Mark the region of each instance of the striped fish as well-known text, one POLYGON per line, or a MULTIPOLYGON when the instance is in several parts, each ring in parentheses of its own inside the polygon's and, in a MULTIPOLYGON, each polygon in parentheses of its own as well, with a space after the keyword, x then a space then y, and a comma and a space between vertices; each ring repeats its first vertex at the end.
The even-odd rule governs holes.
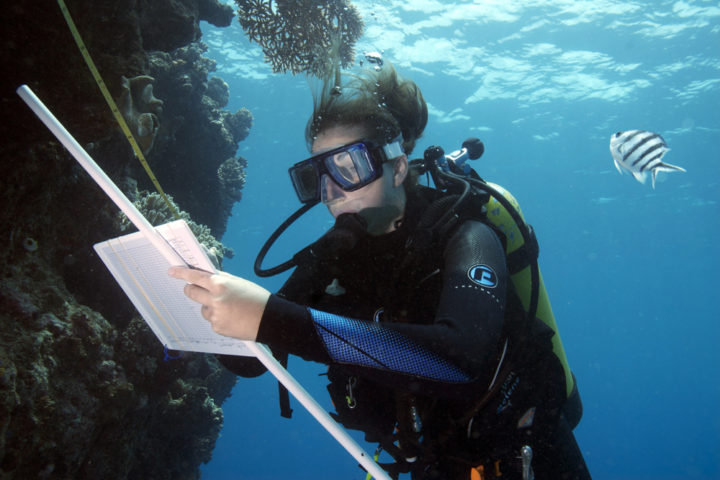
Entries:
POLYGON ((659 134, 642 130, 631 130, 622 132, 618 132, 611 136, 610 143, 610 150, 617 170, 622 174, 624 169, 630 172, 640 182, 644 184, 648 173, 652 173, 652 187, 655 188, 655 181, 658 172, 687 171, 680 167, 668 164, 662 162, 662 158, 669 149, 664 139, 659 134))

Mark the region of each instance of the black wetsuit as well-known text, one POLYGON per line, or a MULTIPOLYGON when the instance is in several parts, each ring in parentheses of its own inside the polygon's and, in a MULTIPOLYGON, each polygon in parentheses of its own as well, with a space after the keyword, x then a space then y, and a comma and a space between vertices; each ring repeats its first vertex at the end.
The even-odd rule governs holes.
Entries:
MULTIPOLYGON (((551 351, 551 330, 538 321, 527 327, 509 282, 503 246, 494 230, 480 220, 467 219, 416 258, 408 257, 406 243, 434 195, 425 190, 408 197, 407 215, 397 231, 377 237, 353 233, 353 219, 331 231, 325 244, 335 244, 297 268, 277 295, 271 296, 264 313, 257 340, 273 349, 330 365, 328 388, 337 410, 337 419, 347 427, 364 431, 368 441, 379 442, 392 451, 393 430, 397 422, 402 450, 390 452, 401 458, 419 457, 417 461, 399 467, 413 470, 413 478, 469 479, 472 466, 484 465, 486 479, 500 473, 505 479, 522 478, 519 454, 522 445, 530 445, 535 453, 532 464, 537 478, 589 478, 571 431, 560 412, 565 400, 565 380, 561 365, 551 351), (495 392, 479 405, 489 390, 495 392)), ((245 360, 226 358, 222 362, 239 374, 253 374, 245 360)))

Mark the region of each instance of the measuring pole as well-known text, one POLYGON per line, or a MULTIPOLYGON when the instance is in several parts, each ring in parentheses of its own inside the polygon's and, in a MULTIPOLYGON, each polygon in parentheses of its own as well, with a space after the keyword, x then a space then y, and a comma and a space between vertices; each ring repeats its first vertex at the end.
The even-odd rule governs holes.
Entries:
MULTIPOLYGON (((105 192, 172 265, 186 265, 178 255, 147 220, 62 125, 32 91, 28 86, 22 85, 16 91, 40 119, 61 142, 105 192)), ((246 346, 258 359, 293 395, 324 428, 377 480, 391 480, 388 475, 337 422, 333 420, 330 416, 299 383, 272 355, 265 345, 254 342, 246 341, 246 346)))

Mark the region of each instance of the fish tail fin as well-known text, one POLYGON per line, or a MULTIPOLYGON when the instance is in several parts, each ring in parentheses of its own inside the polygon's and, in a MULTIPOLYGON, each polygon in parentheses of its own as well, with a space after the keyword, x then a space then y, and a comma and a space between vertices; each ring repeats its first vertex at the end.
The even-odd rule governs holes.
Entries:
POLYGON ((655 167, 654 168, 655 171, 671 172, 674 171, 687 172, 684 168, 677 166, 669 164, 663 163, 661 163, 655 167))
POLYGON ((661 163, 652 169, 652 185, 654 190, 656 177, 658 172, 671 172, 675 171, 686 172, 684 168, 677 166, 665 163, 661 163))

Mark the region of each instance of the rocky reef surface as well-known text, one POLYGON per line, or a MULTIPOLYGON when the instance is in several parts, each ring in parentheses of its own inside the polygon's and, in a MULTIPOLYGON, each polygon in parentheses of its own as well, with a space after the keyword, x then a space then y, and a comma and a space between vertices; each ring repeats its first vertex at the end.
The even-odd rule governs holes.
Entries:
MULTIPOLYGON (((26 82, 129 197, 157 224, 171 219, 170 209, 158 197, 126 141, 82 58, 56 2, 19 1, 7 4, 0 57, 3 67, 0 160, 0 231, 4 240, 0 255, 0 478, 198 479, 200 463, 208 461, 223 421, 221 406, 236 381, 211 355, 166 353, 91 249, 94 243, 122 234, 125 223, 114 206, 14 93, 14 88, 26 82)), ((233 203, 240 199, 247 161, 235 155, 238 143, 247 136, 253 122, 249 110, 225 111, 230 91, 222 79, 212 76, 214 62, 204 57, 199 22, 204 19, 220 27, 232 22, 232 8, 211 0, 66 0, 67 6, 103 78, 134 133, 160 183, 205 243, 221 254, 230 254, 220 242, 233 203)))

